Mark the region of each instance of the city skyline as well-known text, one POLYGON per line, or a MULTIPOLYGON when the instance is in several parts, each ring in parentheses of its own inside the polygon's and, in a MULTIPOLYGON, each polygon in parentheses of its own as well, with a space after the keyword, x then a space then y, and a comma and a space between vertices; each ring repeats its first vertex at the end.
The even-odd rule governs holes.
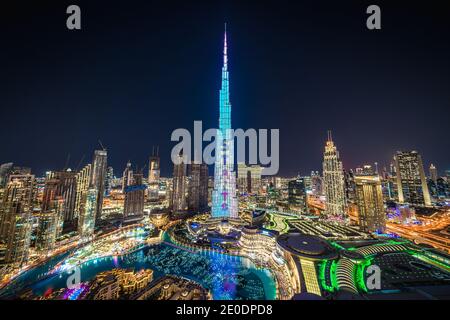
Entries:
MULTIPOLYGON (((180 301, 175 314, 219 314, 219 308, 189 306, 189 301, 221 300, 221 315, 272 315, 272 300, 300 300, 449 300, 450 294, 450 150, 445 148, 446 138, 445 95, 435 90, 398 90, 407 80, 431 85, 445 68, 425 80, 418 64, 416 77, 387 68, 399 52, 386 50, 396 36, 386 36, 385 28, 399 28, 389 18, 396 6, 383 6, 384 26, 381 30, 379 5, 369 5, 366 14, 373 10, 376 28, 367 27, 330 41, 335 51, 317 51, 326 37, 304 39, 290 49, 281 44, 293 40, 298 26, 317 26, 300 35, 336 35, 358 21, 350 14, 349 24, 322 29, 312 20, 295 20, 294 7, 268 10, 267 3, 251 8, 250 13, 264 13, 273 20, 280 18, 280 24, 248 21, 235 10, 227 14, 223 30, 199 27, 216 24, 217 16, 194 22, 198 6, 176 7, 159 4, 145 18, 131 6, 121 11, 123 29, 108 46, 98 34, 105 27, 90 16, 80 22, 80 12, 96 13, 98 6, 81 4, 67 7, 67 29, 72 31, 69 42, 59 43, 60 51, 46 55, 46 42, 37 45, 23 62, 28 76, 4 97, 11 103, 24 103, 21 110, 6 108, 3 113, 7 120, 20 111, 21 121, 3 122, 12 134, 4 139, 4 155, 14 151, 19 159, 24 149, 31 160, 0 160, 0 300, 101 300, 180 301), (367 40, 354 43, 363 34, 382 47, 369 53, 367 40), (87 53, 73 46, 92 39, 93 50, 87 53), (44 66, 45 59, 64 52, 70 56, 51 59, 52 69, 44 66), (51 85, 54 70, 64 73, 59 83, 51 85), (178 18, 167 25, 163 12, 178 18), (222 38, 220 48, 207 37, 222 38), (424 109, 421 93, 431 105, 424 109), (168 29, 147 30, 152 24, 168 29), (209 81, 196 82, 206 72, 209 81), (217 56, 221 56, 219 67, 213 69, 217 56), (137 31, 136 38, 129 37, 129 30, 137 31), (57 164, 66 150, 63 166, 57 164), (79 59, 75 68, 67 62, 79 59), (47 166, 44 174, 38 166, 47 166), (166 38, 171 32, 179 36, 166 38), (158 20, 151 20, 156 11, 158 20)), ((321 6, 301 4, 301 16, 319 10, 321 6)), ((336 23, 336 12, 315 15, 331 24, 336 23)), ((114 5, 102 12, 103 16, 118 14, 114 5)), ((60 6, 40 6, 48 15, 60 6)), ((238 4, 225 4, 219 16, 238 4)), ((212 10, 218 3, 200 6, 212 10)), ((359 6, 351 6, 350 13, 356 13, 359 6)), ((51 27, 51 18, 41 30, 51 27)), ((424 67, 428 60, 419 55, 424 67)))
MULTIPOLYGON (((215 108, 218 80, 212 76, 221 63, 215 54, 221 45, 217 38, 225 20, 229 23, 234 60, 231 91, 235 108, 233 123, 242 128, 280 128, 280 176, 292 176, 320 169, 321 151, 327 130, 331 129, 342 154, 343 167, 347 169, 374 162, 388 166, 395 152, 401 150, 416 150, 422 154, 425 167, 433 163, 441 174, 449 168, 450 148, 445 147, 449 96, 443 88, 448 81, 448 43, 440 42, 436 24, 424 23, 418 26, 411 23, 420 13, 414 3, 400 11, 400 5, 386 4, 387 14, 383 15, 384 29, 375 34, 365 29, 364 7, 335 4, 296 4, 279 11, 272 17, 281 23, 277 26, 252 19, 246 20, 232 9, 238 8, 249 14, 263 13, 271 6, 265 3, 255 10, 246 4, 230 3, 223 7, 211 3, 205 7, 194 5, 171 27, 161 18, 176 10, 173 4, 152 8, 152 16, 146 20, 138 11, 139 7, 125 9, 122 21, 136 21, 130 24, 108 24, 98 16, 100 9, 96 5, 81 2, 84 25, 79 34, 69 33, 63 24, 59 29, 58 11, 66 12, 62 6, 39 6, 23 14, 21 22, 14 21, 9 26, 11 33, 6 38, 7 52, 2 52, 3 70, 10 80, 1 82, 5 92, 2 112, 6 118, 17 119, 19 109, 29 115, 13 125, 2 126, 0 133, 10 137, 4 143, 0 161, 30 167, 39 175, 53 168, 63 168, 70 153, 69 166, 74 169, 85 155, 85 161, 101 140, 107 149, 111 166, 119 173, 128 160, 143 167, 155 144, 160 146, 162 176, 170 176, 170 131, 180 127, 191 129, 194 120, 202 120, 208 128, 216 126, 215 108), (110 33, 118 36, 120 52, 112 49, 116 43, 107 38, 102 41, 102 48, 94 47, 87 52, 81 48, 93 39, 106 34, 106 27, 110 33), (17 44, 12 34, 19 34, 36 46, 35 37, 45 45, 24 59, 24 47, 17 44), (48 38, 44 39, 29 28, 39 16, 46 16, 43 22, 48 38), (196 19, 205 9, 216 13, 211 18, 196 19), (27 94, 22 96, 17 90, 8 90, 19 82, 27 94), (348 19, 340 18, 339 12, 351 12, 348 19), (316 41, 320 38, 329 40, 336 36, 344 41, 316 41), (180 38, 184 32, 190 33, 189 41, 180 38), (367 121, 372 122, 375 130, 367 130, 367 121), (334 10, 332 15, 323 11, 324 6, 334 10), (52 87, 64 86, 65 90, 47 90, 52 87), (181 110, 187 105, 190 111, 187 116, 181 110), (316 13, 314 21, 308 14, 312 12, 316 13), (412 75, 408 67, 416 66, 412 75), (440 51, 433 50, 438 42, 440 51), (36 133, 31 139, 28 132, 36 133), (136 41, 129 39, 132 33, 136 41), (44 144, 38 141, 52 141, 44 144)), ((118 17, 118 8, 113 6, 106 11, 112 17, 118 17)), ((434 8, 431 15, 439 17, 438 8, 434 8)))

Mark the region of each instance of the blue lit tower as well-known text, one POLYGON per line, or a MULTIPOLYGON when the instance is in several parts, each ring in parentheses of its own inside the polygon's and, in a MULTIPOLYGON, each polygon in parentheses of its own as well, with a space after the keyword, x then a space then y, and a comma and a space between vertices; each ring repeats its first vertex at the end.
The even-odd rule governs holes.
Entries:
POLYGON ((212 197, 212 218, 238 218, 236 191, 236 186, 234 168, 234 147, 233 136, 231 128, 231 106, 229 98, 229 75, 228 70, 227 41, 226 26, 225 24, 224 47, 224 59, 222 71, 222 83, 220 93, 220 107, 219 128, 217 133, 216 146, 215 174, 214 185, 214 189, 212 197))

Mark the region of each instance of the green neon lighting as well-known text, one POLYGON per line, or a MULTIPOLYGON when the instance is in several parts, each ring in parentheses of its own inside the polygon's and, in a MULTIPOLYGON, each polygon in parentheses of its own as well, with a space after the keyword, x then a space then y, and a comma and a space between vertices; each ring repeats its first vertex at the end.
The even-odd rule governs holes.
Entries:
POLYGON ((357 286, 358 290, 359 290, 366 293, 368 292, 368 290, 366 286, 365 276, 365 272, 366 268, 372 264, 372 258, 369 258, 360 263, 355 265, 355 282, 357 286))
POLYGON ((333 241, 330 241, 330 244, 336 248, 340 250, 345 250, 347 249, 337 243, 333 241))
POLYGON ((334 292, 338 290, 338 288, 336 276, 336 266, 337 264, 335 260, 324 260, 319 266, 319 280, 321 287, 325 290, 329 292, 334 292), (329 265, 329 277, 331 281, 331 285, 327 283, 327 268, 329 265))
POLYGON ((450 272, 450 266, 432 257, 422 253, 414 251, 410 250, 412 251, 408 251, 408 253, 417 258, 421 260, 431 264, 439 268, 441 268, 445 270, 446 272, 450 272))

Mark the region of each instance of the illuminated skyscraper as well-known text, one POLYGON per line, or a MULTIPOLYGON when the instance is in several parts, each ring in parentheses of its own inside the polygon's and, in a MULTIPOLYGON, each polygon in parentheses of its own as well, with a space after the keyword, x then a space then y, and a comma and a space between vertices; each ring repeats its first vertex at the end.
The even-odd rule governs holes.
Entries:
POLYGON ((37 216, 38 220, 38 226, 36 236, 36 248, 41 251, 49 251, 53 249, 56 242, 56 240, 61 233, 63 225, 64 200, 61 198, 55 201, 55 207, 50 210, 44 212, 40 212, 37 216))
POLYGON ((79 219, 84 213, 84 207, 86 199, 90 184, 90 180, 92 164, 88 164, 80 171, 76 175, 76 190, 75 213, 75 218, 79 219))
POLYGON ((203 163, 199 164, 197 163, 193 163, 188 166, 188 208, 190 212, 197 213, 206 211, 208 207, 208 168, 207 164, 203 163))
POLYGON ((95 219, 97 222, 101 220, 104 192, 105 194, 105 184, 107 169, 107 152, 104 148, 104 150, 95 150, 92 166, 91 179, 91 186, 98 190, 97 203, 95 213, 95 219))
POLYGON ((62 220, 65 226, 73 226, 75 217, 76 195, 77 185, 76 174, 69 169, 68 170, 51 172, 47 174, 43 196, 42 212, 48 212, 57 208, 59 208, 62 220))
POLYGON ((146 186, 143 183, 143 173, 136 173, 133 177, 133 184, 126 187, 125 190, 124 213, 124 217, 135 216, 142 216, 144 212, 144 199, 146 186))
POLYGON ((299 177, 295 180, 289 181, 288 186, 288 195, 289 209, 297 211, 306 214, 307 212, 307 197, 305 181, 304 177, 299 177))
POLYGON ((237 176, 237 182, 239 193, 247 193, 252 194, 250 193, 256 194, 260 192, 261 186, 261 176, 262 168, 258 165, 254 165, 248 166, 244 163, 238 163, 237 176))
POLYGON ((156 155, 153 148, 152 156, 149 159, 149 172, 148 181, 149 187, 148 189, 149 199, 153 200, 157 200, 159 197, 159 190, 160 170, 160 166, 159 149, 157 146, 156 151, 156 155))
POLYGON ((427 183, 426 182, 421 155, 416 151, 404 152, 398 151, 395 156, 396 169, 397 173, 398 199, 400 203, 406 203, 424 205, 428 206, 431 205, 431 201, 427 183))
POLYGON ((2 188, 6 185, 8 178, 8 176, 12 169, 13 165, 13 163, 5 163, 1 165, 0 166, 0 188, 2 188))
POLYGON ((113 181, 114 177, 114 172, 112 167, 108 167, 107 170, 105 184, 105 195, 108 196, 110 195, 112 188, 113 181))
POLYGON ((342 163, 340 160, 339 153, 332 140, 331 131, 328 131, 328 139, 325 148, 323 166, 323 180, 325 189, 326 203, 326 208, 325 212, 328 218, 342 220, 345 218, 345 202, 344 177, 342 163))
POLYGON ((318 171, 312 171, 311 174, 311 190, 313 194, 319 196, 323 194, 323 180, 318 171))
POLYGON ((222 70, 222 83, 220 93, 220 110, 218 136, 216 150, 214 189, 212 197, 212 218, 238 218, 238 205, 236 195, 236 179, 234 171, 234 145, 233 136, 231 133, 231 106, 229 98, 229 78, 228 67, 227 44, 227 34, 225 29, 224 42, 224 62, 222 70))
POLYGON ((128 161, 126 167, 123 172, 122 181, 122 192, 124 193, 127 186, 132 185, 133 183, 133 171, 131 167, 131 163, 132 162, 128 161))
POLYGON ((80 236, 83 240, 87 240, 93 236, 95 228, 95 219, 99 194, 98 190, 94 188, 90 188, 87 192, 85 199, 84 197, 83 212, 80 217, 78 225, 78 231, 80 236))
POLYGON ((187 210, 186 192, 187 194, 186 186, 187 182, 186 171, 186 166, 182 153, 179 156, 179 164, 174 164, 173 175, 173 184, 171 202, 172 212, 181 212, 187 210))
POLYGON ((28 174, 22 175, 10 175, 0 204, 0 237, 6 245, 5 259, 3 260, 7 263, 14 263, 23 264, 28 258, 28 254, 31 236, 31 222, 32 206, 34 194, 35 179, 34 175, 28 174))
POLYGON ((159 183, 160 173, 160 164, 159 151, 159 147, 156 148, 156 154, 153 149, 152 155, 149 159, 149 176, 148 180, 149 184, 157 182, 158 183, 159 183))
POLYGON ((437 169, 432 163, 429 168, 430 179, 436 184, 438 177, 437 169))
POLYGON ((380 177, 377 175, 356 175, 354 178, 355 184, 356 202, 358 209, 358 224, 363 231, 370 232, 384 232, 385 228, 385 215, 380 177))

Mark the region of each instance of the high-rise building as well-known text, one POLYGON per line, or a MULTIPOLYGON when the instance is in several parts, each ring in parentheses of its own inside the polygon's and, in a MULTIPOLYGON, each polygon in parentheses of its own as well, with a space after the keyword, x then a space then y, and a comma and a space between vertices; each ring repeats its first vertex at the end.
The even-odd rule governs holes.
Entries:
MULTIPOLYGON (((346 171, 344 169, 344 176, 345 196, 348 205, 350 204, 354 204, 356 195, 355 192, 355 182, 354 178, 355 174, 351 168, 350 170, 346 171)), ((362 171, 359 172, 362 174, 362 171)))
POLYGON ((4 260, 5 263, 16 263, 21 264, 27 261, 31 237, 31 226, 32 204, 33 204, 35 179, 34 175, 28 174, 22 175, 10 175, 0 203, 0 238, 6 245, 6 250, 4 260))
POLYGON ((10 173, 13 167, 13 163, 12 162, 10 163, 5 163, 1 165, 0 166, 0 188, 1 188, 5 187, 8 180, 8 176, 10 173))
POLYGON ((42 203, 42 212, 47 212, 53 210, 58 206, 61 210, 62 220, 65 226, 73 226, 75 222, 75 211, 77 187, 77 174, 69 169, 65 171, 48 172, 46 178, 42 203), (62 200, 64 204, 57 203, 62 200))
POLYGON ((131 167, 131 163, 132 162, 128 161, 126 167, 123 172, 122 179, 122 193, 124 193, 127 186, 132 185, 133 183, 133 171, 131 167))
POLYGON ((149 173, 148 180, 149 184, 156 182, 159 182, 160 176, 160 162, 159 151, 159 147, 156 148, 156 152, 155 154, 155 149, 153 149, 152 154, 149 159, 149 173))
POLYGON ((187 178, 186 173, 186 166, 182 153, 178 157, 179 163, 174 164, 173 175, 173 182, 171 202, 171 207, 173 212, 181 212, 187 210, 186 191, 187 178))
POLYGON ((91 186, 98 191, 97 201, 95 213, 95 220, 97 224, 102 218, 103 199, 105 192, 105 184, 107 168, 107 150, 95 150, 92 164, 91 181, 91 186))
POLYGON ((400 203, 407 203, 419 205, 424 205, 428 206, 431 205, 431 201, 429 192, 424 172, 422 160, 420 154, 416 151, 408 151, 406 152, 398 151, 395 156, 396 169, 397 175, 398 197, 400 203))
POLYGON ((196 213, 201 212, 205 212, 208 208, 208 168, 207 164, 203 163, 199 164, 197 163, 193 163, 188 166, 188 211, 196 213))
POLYGON ((79 220, 84 213, 85 212, 84 207, 86 200, 87 195, 90 185, 90 180, 92 164, 88 164, 80 171, 76 175, 76 185, 77 183, 76 189, 75 212, 75 218, 79 220))
POLYGON ((307 197, 305 181, 304 177, 298 177, 297 179, 289 181, 288 186, 288 198, 289 208, 292 210, 298 211, 304 214, 308 213, 307 212, 307 197))
POLYGON ((97 189, 93 188, 89 188, 85 197, 84 196, 83 212, 80 216, 78 223, 78 231, 82 240, 87 240, 93 236, 95 228, 97 206, 99 193, 97 189))
MULTIPOLYGON (((318 171, 312 171, 311 174, 311 191, 313 195, 319 196, 323 195, 323 180, 318 171)), ((276 187, 279 188, 279 186, 276 187)))
POLYGON ((240 194, 246 193, 251 194, 256 194, 260 192, 261 188, 261 174, 262 170, 261 166, 257 165, 252 165, 248 166, 244 163, 238 163, 237 178, 237 182, 238 190, 240 194))
POLYGON ((358 175, 375 175, 375 171, 373 167, 371 165, 365 164, 367 165, 363 165, 363 167, 359 167, 355 169, 355 174, 358 175))
POLYGON ((325 147, 323 166, 323 180, 325 189, 326 203, 326 208, 325 212, 328 218, 343 220, 345 217, 345 197, 343 168, 342 163, 340 160, 339 153, 332 140, 331 131, 328 131, 328 138, 325 147))
POLYGON ((156 148, 156 154, 154 149, 153 148, 152 155, 149 159, 149 170, 148 183, 149 187, 148 189, 149 199, 152 200, 158 200, 159 196, 159 192, 160 170, 160 164, 159 151, 159 147, 156 148))
POLYGON ((41 210, 40 214, 38 216, 38 226, 36 240, 36 246, 38 250, 43 251, 53 250, 57 237, 61 234, 63 228, 65 208, 64 189, 63 181, 57 172, 48 172, 46 176, 43 194, 41 210))
POLYGON ((358 224, 363 231, 370 232, 384 232, 385 228, 385 212, 383 202, 383 197, 380 177, 377 175, 358 175, 354 176, 356 192, 356 202, 358 209, 358 224))
POLYGON ((234 145, 233 136, 231 130, 231 105, 229 97, 229 77, 228 66, 227 43, 227 34, 225 29, 224 42, 224 61, 222 71, 222 83, 220 93, 220 110, 218 136, 220 138, 216 140, 216 154, 214 178, 214 189, 212 197, 212 218, 238 218, 238 203, 236 195, 236 179, 234 171, 234 145))
POLYGON ((56 202, 56 207, 50 210, 44 212, 40 212, 37 217, 38 219, 38 226, 36 236, 36 248, 41 251, 45 252, 54 249, 56 241, 62 230, 63 224, 63 217, 61 213, 63 210, 64 205, 64 201, 62 199, 56 202))
POLYGON ((313 190, 312 189, 312 177, 310 176, 303 176, 304 181, 306 190, 309 191, 313 190))
POLYGON ((438 174, 437 169, 432 163, 429 168, 429 171, 430 179, 436 184, 438 178, 438 174))
POLYGON ((126 187, 125 190, 124 213, 125 218, 132 216, 142 216, 144 213, 144 207, 145 193, 146 185, 143 184, 143 174, 139 173, 135 173, 133 179, 133 184, 126 187))
POLYGON ((105 195, 108 196, 110 195, 112 188, 114 178, 114 174, 113 167, 109 166, 107 169, 105 183, 105 195))

